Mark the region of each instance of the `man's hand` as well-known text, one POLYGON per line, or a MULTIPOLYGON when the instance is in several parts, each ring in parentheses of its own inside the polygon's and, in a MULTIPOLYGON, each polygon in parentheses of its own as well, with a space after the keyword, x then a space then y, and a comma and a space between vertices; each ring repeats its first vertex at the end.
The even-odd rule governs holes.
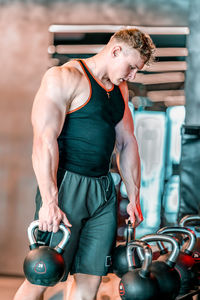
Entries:
POLYGON ((51 203, 49 204, 43 204, 39 212, 39 230, 52 232, 53 231, 54 233, 58 231, 59 230, 59 226, 61 222, 62 221, 67 227, 71 227, 72 226, 68 220, 64 212, 60 209, 56 203, 51 203))
POLYGON ((140 205, 139 196, 139 195, 137 196, 135 201, 130 201, 127 207, 127 213, 129 214, 130 218, 130 220, 134 228, 138 226, 143 220, 143 217, 140 205))

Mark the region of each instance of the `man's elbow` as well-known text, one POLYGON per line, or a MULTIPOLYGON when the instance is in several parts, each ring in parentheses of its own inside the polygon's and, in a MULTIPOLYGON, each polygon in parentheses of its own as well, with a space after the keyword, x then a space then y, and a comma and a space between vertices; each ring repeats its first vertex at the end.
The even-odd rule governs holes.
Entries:
POLYGON ((124 139, 122 143, 121 143, 119 148, 120 150, 119 152, 123 151, 125 149, 132 149, 136 147, 137 147, 137 142, 134 136, 129 136, 128 138, 124 139))
POLYGON ((122 150, 124 145, 123 141, 119 141, 121 142, 117 141, 116 144, 116 148, 115 146, 116 150, 116 151, 118 154, 121 153, 122 150))

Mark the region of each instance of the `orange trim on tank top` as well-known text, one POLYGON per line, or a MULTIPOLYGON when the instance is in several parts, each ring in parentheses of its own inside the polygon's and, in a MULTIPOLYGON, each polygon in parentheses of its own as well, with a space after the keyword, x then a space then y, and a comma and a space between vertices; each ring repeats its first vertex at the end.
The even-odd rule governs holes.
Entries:
POLYGON ((119 88, 123 99, 126 106, 126 101, 122 91, 122 89, 119 84, 119 88))
POLYGON ((92 73, 85 62, 82 60, 81 59, 82 62, 85 66, 90 74, 99 85, 107 92, 109 92, 113 90, 114 88, 114 83, 111 89, 106 89, 105 86, 101 83, 102 82, 98 80, 92 73))
POLYGON ((85 103, 84 103, 80 106, 75 109, 72 110, 67 112, 67 114, 68 114, 72 113, 80 109, 86 105, 90 100, 91 99, 92 91, 91 83, 88 77, 88 76, 80 62, 78 63, 82 66, 81 67, 83 70, 87 79, 88 79, 89 84, 90 88, 90 93, 88 97, 88 98, 85 103))
POLYGON ((124 112, 125 114, 126 105, 126 101, 124 95, 122 91, 122 89, 119 84, 119 87, 122 97, 124 101, 125 106, 124 108, 124 112))

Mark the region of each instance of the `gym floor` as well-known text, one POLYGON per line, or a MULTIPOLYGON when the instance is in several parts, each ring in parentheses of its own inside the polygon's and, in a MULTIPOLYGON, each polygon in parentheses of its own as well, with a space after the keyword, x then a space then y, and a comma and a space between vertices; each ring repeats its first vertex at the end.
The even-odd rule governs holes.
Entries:
MULTIPOLYGON (((104 276, 102 280, 102 283, 99 290, 97 300, 120 300, 120 298, 118 292, 118 288, 119 280, 115 275, 111 274, 107 275, 109 276, 104 276)), ((0 279, 0 299, 5 300, 12 300, 16 291, 23 281, 25 279, 18 277, 7 277, 1 276, 0 279)), ((70 276, 68 281, 66 285, 66 283, 60 283, 53 287, 48 288, 48 289, 45 294, 44 300, 63 300, 67 298, 67 296, 69 288, 73 281, 73 278, 70 276)))
MULTIPOLYGON (((98 293, 97 300, 121 300, 121 299, 118 294, 118 292, 119 278, 112 274, 108 274, 108 276, 104 276, 98 293)), ((21 284, 25 278, 5 276, 0 276, 0 299, 5 300, 12 300, 16 291, 21 284)), ((70 276, 67 282, 67 284, 65 283, 60 283, 53 287, 48 288, 48 289, 45 294, 44 299, 45 300, 65 300, 69 299, 67 297, 70 286, 73 282, 73 278, 70 276)), ((198 298, 197 296, 193 296, 193 300, 197 300, 198 298)))

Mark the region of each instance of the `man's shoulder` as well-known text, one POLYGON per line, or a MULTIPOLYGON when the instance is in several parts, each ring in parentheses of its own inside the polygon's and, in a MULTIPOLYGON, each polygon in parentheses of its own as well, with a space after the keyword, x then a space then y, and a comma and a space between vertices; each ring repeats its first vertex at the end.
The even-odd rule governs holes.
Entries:
POLYGON ((80 78, 82 75, 81 71, 80 71, 78 62, 76 61, 70 61, 60 66, 54 66, 50 68, 46 71, 45 76, 47 78, 54 78, 57 80, 76 80, 74 79, 80 80, 80 78))
POLYGON ((80 70, 81 70, 79 62, 76 60, 72 60, 60 66, 60 70, 64 72, 71 72, 76 74, 80 74, 81 73, 80 70))

